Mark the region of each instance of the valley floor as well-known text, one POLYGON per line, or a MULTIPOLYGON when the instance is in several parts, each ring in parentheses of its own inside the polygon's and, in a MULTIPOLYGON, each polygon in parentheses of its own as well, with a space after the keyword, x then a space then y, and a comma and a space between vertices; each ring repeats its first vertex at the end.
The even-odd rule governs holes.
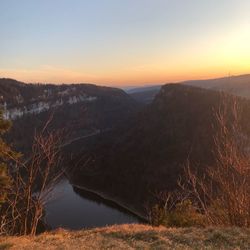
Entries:
POLYGON ((0 237, 0 250, 7 249, 34 249, 38 250, 51 249, 135 249, 228 249, 250 249, 250 229, 228 228, 207 228, 203 229, 195 228, 183 228, 179 229, 160 227, 156 228, 146 225, 121 225, 119 226, 113 226, 104 228, 100 228, 88 230, 74 231, 59 230, 49 233, 45 233, 35 237, 0 237))

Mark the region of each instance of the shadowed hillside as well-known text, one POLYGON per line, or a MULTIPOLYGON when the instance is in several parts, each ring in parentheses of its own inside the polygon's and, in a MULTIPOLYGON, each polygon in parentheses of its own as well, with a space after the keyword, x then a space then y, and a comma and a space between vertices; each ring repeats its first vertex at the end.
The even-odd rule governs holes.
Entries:
MULTIPOLYGON (((186 85, 208 89, 227 92, 227 93, 241 97, 250 98, 250 75, 241 75, 237 76, 232 76, 221 78, 212 79, 204 80, 194 80, 186 81, 178 83, 179 84, 186 85)), ((130 89, 126 91, 129 95, 137 101, 144 104, 148 104, 152 102, 155 97, 159 92, 161 87, 160 85, 149 87, 145 87, 130 89)), ((170 84, 172 83, 167 83, 170 84)))
POLYGON ((210 89, 214 90, 223 91, 238 96, 244 97, 249 99, 250 97, 250 75, 242 75, 238 76, 231 76, 223 78, 214 79, 206 80, 198 80, 182 82, 182 84, 210 89))
MULTIPOLYGON (((99 145, 96 149, 95 154, 96 156, 94 164, 88 168, 79 169, 74 179, 78 184, 88 185, 94 189, 107 193, 119 200, 128 204, 136 210, 141 212, 145 209, 145 205, 154 200, 154 195, 155 191, 171 190, 175 189, 177 184, 178 178, 182 172, 183 168, 188 158, 193 165, 201 169, 213 164, 215 160, 213 152, 214 145, 214 141, 213 137, 216 131, 216 123, 214 114, 218 109, 224 98, 219 92, 177 84, 178 85, 165 85, 161 90, 152 104, 148 106, 133 120, 129 126, 124 126, 111 135, 108 143, 99 145)), ((247 134, 250 132, 250 102, 245 99, 237 98, 244 114, 243 120, 241 120, 247 134)), ((226 96, 230 103, 233 101, 234 97, 226 96)))
POLYGON ((8 137, 9 141, 13 142, 17 149, 22 151, 29 151, 35 129, 39 131, 49 119, 53 115, 52 121, 50 125, 50 130, 63 130, 68 142, 78 139, 85 136, 99 134, 103 132, 111 130, 118 124, 127 119, 130 114, 137 110, 137 105, 135 101, 120 89, 104 87, 88 84, 57 85, 47 84, 26 84, 9 79, 0 79, 0 103, 4 111, 5 118, 13 120, 13 127, 8 137))
POLYGON ((161 88, 161 85, 158 85, 154 86, 146 87, 136 88, 130 89, 126 91, 130 96, 138 102, 144 104, 148 104, 152 103, 155 97, 159 92, 161 88))

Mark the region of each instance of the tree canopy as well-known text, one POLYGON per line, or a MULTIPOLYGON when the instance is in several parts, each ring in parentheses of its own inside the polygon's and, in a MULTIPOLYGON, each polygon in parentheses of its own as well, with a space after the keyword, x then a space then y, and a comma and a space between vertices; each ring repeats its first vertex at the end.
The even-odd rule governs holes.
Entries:
POLYGON ((4 202, 4 198, 6 194, 7 189, 11 182, 8 172, 8 168, 7 167, 11 160, 15 159, 16 156, 17 158, 17 153, 13 151, 9 145, 5 142, 3 137, 5 133, 9 130, 11 126, 11 122, 4 119, 2 110, 1 112, 0 110, 0 207, 3 202, 4 202))

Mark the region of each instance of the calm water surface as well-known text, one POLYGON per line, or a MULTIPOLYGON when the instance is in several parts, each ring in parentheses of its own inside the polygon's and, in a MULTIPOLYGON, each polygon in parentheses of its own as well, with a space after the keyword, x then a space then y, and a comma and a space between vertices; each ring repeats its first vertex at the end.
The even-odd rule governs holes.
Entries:
POLYGON ((140 223, 139 219, 125 210, 117 206, 113 203, 101 198, 95 194, 77 189, 72 187, 68 180, 62 180, 55 188, 52 195, 53 199, 47 204, 46 209, 46 222, 54 229, 61 227, 71 229, 80 229, 85 228, 100 227, 108 225, 130 223, 140 223))

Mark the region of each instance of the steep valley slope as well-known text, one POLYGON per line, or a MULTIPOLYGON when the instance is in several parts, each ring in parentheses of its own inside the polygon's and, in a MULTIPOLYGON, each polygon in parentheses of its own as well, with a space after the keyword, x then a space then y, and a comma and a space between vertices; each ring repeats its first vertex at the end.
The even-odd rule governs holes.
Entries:
POLYGON ((120 89, 104 87, 88 84, 57 85, 47 84, 27 84, 10 79, 0 79, 0 103, 4 112, 4 118, 12 120, 13 126, 8 136, 8 141, 14 144, 15 148, 22 152, 26 152, 30 151, 35 130, 39 132, 52 116, 52 120, 48 128, 51 132, 60 130, 64 133, 66 143, 69 145, 74 144, 72 142, 89 135, 96 135, 104 133, 111 130, 118 124, 123 122, 128 119, 129 115, 137 110, 138 106, 136 102, 124 92, 120 89))
MULTIPOLYGON (((170 191, 176 189, 178 177, 183 173, 183 168, 189 159, 191 166, 200 170, 213 165, 215 161, 213 150, 214 148, 214 135, 216 134, 217 126, 215 114, 220 108, 226 99, 229 105, 237 100, 243 113, 242 119, 240 121, 244 128, 246 134, 250 135, 250 101, 246 99, 219 93, 220 92, 195 87, 178 84, 168 84, 163 87, 152 104, 147 106, 127 124, 112 132, 108 139, 97 144, 94 152, 92 152, 93 160, 89 167, 77 168, 76 174, 72 174, 72 182, 79 186, 84 186, 101 192, 107 194, 112 198, 128 206, 142 215, 145 215, 147 206, 155 201, 155 193, 162 191, 170 191)), ((231 122, 229 113, 229 123, 231 122)))

